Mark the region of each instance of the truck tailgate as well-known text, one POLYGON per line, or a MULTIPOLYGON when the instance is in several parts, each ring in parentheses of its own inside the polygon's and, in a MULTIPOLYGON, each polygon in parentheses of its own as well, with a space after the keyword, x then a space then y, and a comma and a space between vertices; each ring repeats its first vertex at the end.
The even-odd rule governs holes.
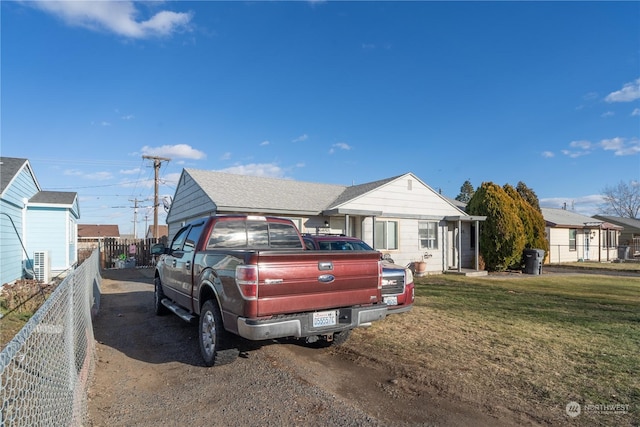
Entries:
POLYGON ((262 317, 274 314, 293 313, 376 303, 381 301, 379 285, 380 266, 378 253, 367 251, 321 251, 275 252, 261 252, 259 257, 257 314, 262 317))

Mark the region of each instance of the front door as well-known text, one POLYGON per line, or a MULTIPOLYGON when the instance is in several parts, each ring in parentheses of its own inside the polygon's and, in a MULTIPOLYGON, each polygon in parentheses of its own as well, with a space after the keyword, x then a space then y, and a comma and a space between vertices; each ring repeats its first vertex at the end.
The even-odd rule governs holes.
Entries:
POLYGON ((590 242, 590 230, 585 230, 584 233, 584 260, 588 260, 590 259, 589 255, 589 251, 590 247, 589 248, 590 242))

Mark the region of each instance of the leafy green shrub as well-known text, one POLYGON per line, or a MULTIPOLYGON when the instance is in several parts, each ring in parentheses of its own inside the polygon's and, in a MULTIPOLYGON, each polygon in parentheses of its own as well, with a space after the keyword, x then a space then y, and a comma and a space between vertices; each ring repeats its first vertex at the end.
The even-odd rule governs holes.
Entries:
MULTIPOLYGON (((521 220, 523 225, 525 236, 525 248, 530 249, 543 249, 548 254, 549 246, 545 233, 546 224, 543 216, 540 210, 531 205, 529 201, 523 198, 520 192, 519 192, 509 184, 505 184, 503 188, 508 195, 514 200, 521 220)), ((520 184, 524 185, 521 181, 520 184)))
POLYGON ((491 182, 484 182, 474 194, 467 205, 467 213, 471 215, 484 216, 488 218, 481 224, 479 248, 486 265, 487 269, 491 271, 503 271, 512 266, 520 263, 526 240, 523 225, 518 212, 518 207, 513 199, 505 192, 503 188, 491 182))

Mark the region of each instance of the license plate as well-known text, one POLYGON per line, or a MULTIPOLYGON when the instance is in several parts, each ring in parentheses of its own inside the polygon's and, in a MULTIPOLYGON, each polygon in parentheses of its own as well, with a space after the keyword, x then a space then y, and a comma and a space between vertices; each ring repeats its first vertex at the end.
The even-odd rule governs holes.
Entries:
POLYGON ((313 313, 313 319, 312 323, 314 328, 320 327, 333 326, 337 324, 337 311, 333 310, 332 311, 316 312, 313 313))
POLYGON ((383 298, 383 302, 387 304, 388 305, 396 305, 398 304, 397 300, 397 296, 389 296, 383 298))

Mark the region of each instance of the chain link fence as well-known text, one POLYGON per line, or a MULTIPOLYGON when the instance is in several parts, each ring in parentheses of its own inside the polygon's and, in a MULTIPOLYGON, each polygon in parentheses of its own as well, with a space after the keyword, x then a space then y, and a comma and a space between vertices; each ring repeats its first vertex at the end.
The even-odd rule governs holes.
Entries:
POLYGON ((0 427, 39 426, 80 426, 86 424, 87 414, 87 395, 89 383, 95 365, 94 354, 95 347, 91 317, 97 313, 100 292, 99 255, 97 250, 76 269, 70 273, 0 354, 0 427))

